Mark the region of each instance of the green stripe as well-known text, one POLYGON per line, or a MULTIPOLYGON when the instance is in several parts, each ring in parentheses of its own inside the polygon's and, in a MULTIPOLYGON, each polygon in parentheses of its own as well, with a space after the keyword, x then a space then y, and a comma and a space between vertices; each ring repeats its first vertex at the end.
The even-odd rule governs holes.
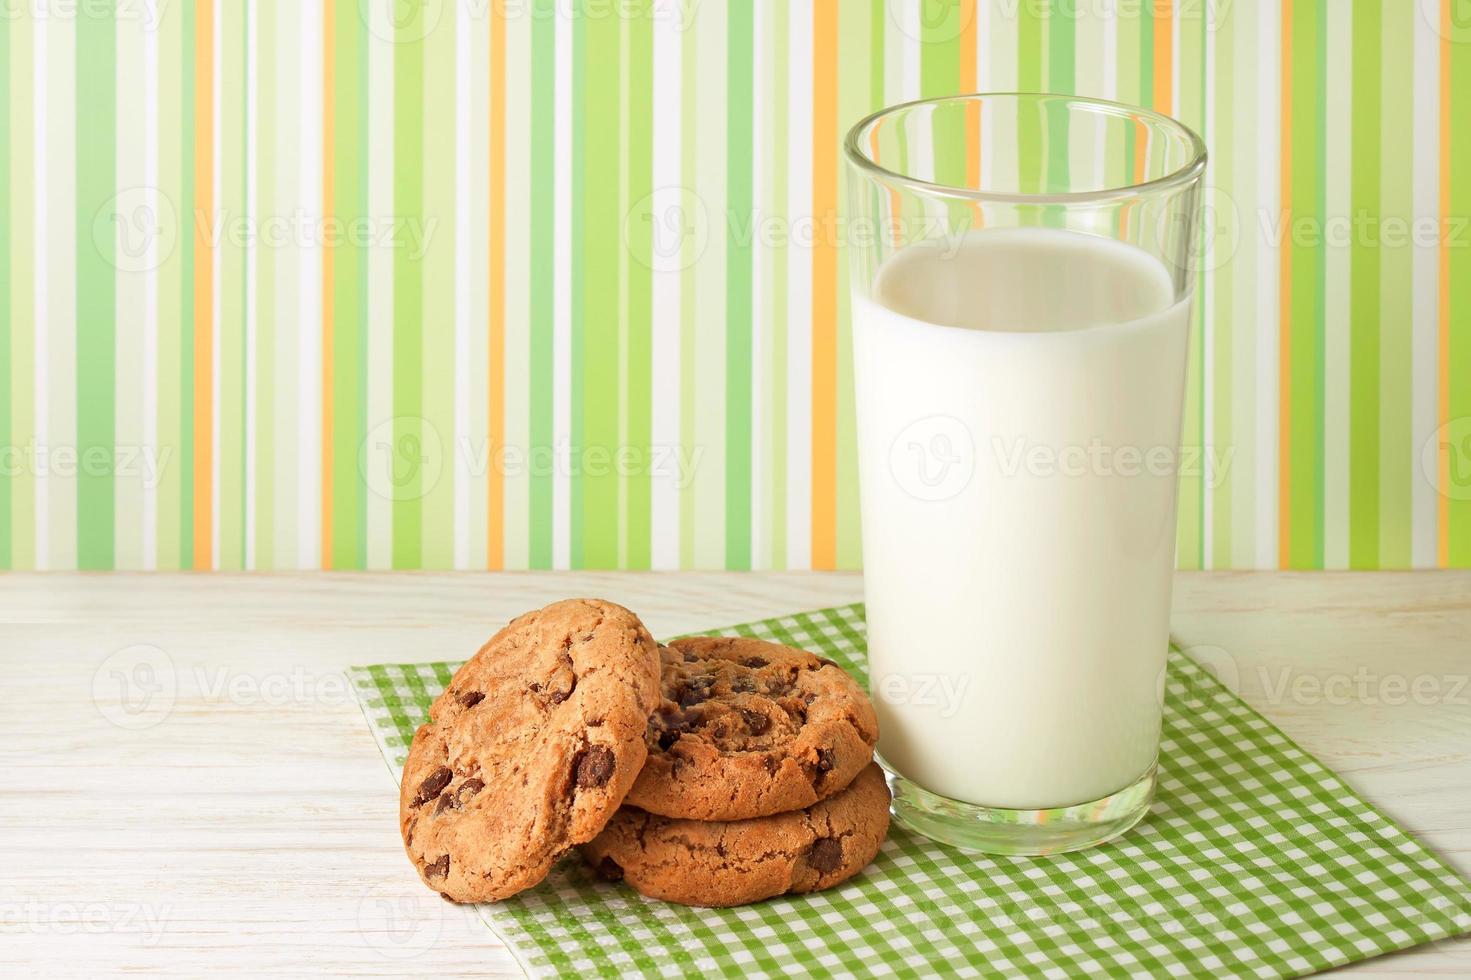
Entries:
MULTIPOLYGON (((334 250, 332 291, 333 323, 332 472, 331 565, 335 568, 366 568, 366 500, 357 466, 358 449, 365 432, 366 402, 367 252, 358 236, 346 235, 334 250)), ((328 206, 342 228, 351 228, 368 215, 366 168, 367 29, 354 0, 334 0, 334 33, 333 123, 334 128, 333 197, 328 206)))
POLYGON ((581 439, 574 432, 574 446, 583 446, 582 477, 574 476, 574 486, 581 485, 581 529, 574 523, 574 567, 615 568, 618 564, 619 501, 620 482, 615 454, 619 446, 619 312, 621 304, 620 262, 622 223, 619 208, 620 170, 617 150, 620 138, 620 18, 579 16, 576 21, 582 57, 578 59, 581 98, 575 110, 582 124, 575 127, 574 175, 574 257, 581 256, 582 279, 574 288, 574 370, 580 371, 581 383, 573 376, 573 418, 582 417, 581 439))
POLYGON ((11 340, 12 322, 11 304, 12 282, 11 250, 10 245, 13 228, 10 163, 11 132, 10 119, 10 63, 12 58, 10 18, 0 17, 0 52, 3 56, 0 72, 0 145, 7 149, 0 153, 0 221, 0 569, 12 568, 12 473, 19 474, 18 449, 12 427, 10 368, 13 357, 11 340))
MULTIPOLYGON (((923 99, 958 95, 958 70, 960 26, 957 22, 961 12, 961 4, 950 0, 921 0, 921 57, 920 94, 923 99)), ((938 154, 936 158, 937 180, 948 180, 938 174, 939 160, 938 154)), ((840 19, 840 27, 844 25, 845 19, 840 19)))
MULTIPOLYGON (((196 259, 193 242, 195 193, 194 166, 196 129, 194 111, 197 65, 194 4, 183 4, 179 47, 182 63, 179 93, 179 109, 183 132, 180 142, 180 194, 177 201, 180 257, 179 282, 179 344, 177 365, 179 381, 179 533, 177 562, 179 568, 188 569, 193 567, 193 535, 194 495, 193 490, 194 440, 193 408, 194 396, 193 360, 194 356, 194 268, 196 259)), ((160 118, 169 118, 165 111, 160 118)))
POLYGON ((553 361, 552 356, 553 316, 553 218, 555 41, 554 0, 535 0, 532 24, 530 141, 531 171, 530 194, 530 406, 529 447, 531 459, 528 510, 529 567, 536 569, 552 568, 552 478, 549 468, 535 464, 537 460, 549 458, 552 448, 553 361))
MULTIPOLYGON (((1018 39, 1017 44, 1018 90, 1025 92, 1041 92, 1044 84, 1042 73, 1045 39, 1042 12, 1035 4, 1022 3, 1018 9, 1018 39)), ((1041 193, 1044 170, 1041 158, 1044 150, 1042 120, 1032 113, 1019 111, 1017 121, 1018 189, 1023 193, 1041 193)))
MULTIPOLYGON (((698 261, 696 234, 681 234, 679 264, 681 271, 680 307, 680 438, 682 458, 691 459, 696 449, 696 292, 698 261)), ((699 188, 697 165, 697 81, 698 27, 683 32, 681 39, 681 92, 681 187, 688 189, 699 188)), ((698 483, 692 479, 679 495, 679 563, 682 568, 695 566, 695 502, 698 483)))
POLYGON ((1447 247, 1449 270, 1449 363, 1445 370, 1450 380, 1449 401, 1450 436, 1454 440, 1450 478, 1456 493, 1448 503, 1448 556, 1451 567, 1471 567, 1471 474, 1471 243, 1471 232, 1464 224, 1471 212, 1471 43, 1452 43, 1447 46, 1449 53, 1449 199, 1445 208, 1453 223, 1442 234, 1458 236, 1447 247))
MULTIPOLYGON (((454 5, 445 4, 442 15, 422 42, 423 66, 420 204, 427 248, 419 261, 422 305, 420 396, 426 437, 439 446, 440 462, 437 479, 424 483, 420 502, 421 548, 419 568, 449 569, 454 565, 455 536, 454 519, 455 456, 458 451, 455 424, 455 311, 456 139, 455 134, 456 66, 454 5)), ((399 248, 411 248, 406 240, 399 248)))
MULTIPOLYGON (((1181 67, 1178 90, 1173 98, 1175 116, 1198 131, 1203 130, 1205 117, 1203 68, 1205 60, 1204 18, 1193 18, 1180 23, 1179 48, 1174 53, 1181 67)), ((1197 282, 1189 318, 1190 339, 1182 422, 1182 445, 1203 447, 1206 443, 1204 428, 1204 295, 1197 282)), ((1180 475, 1177 532, 1177 567, 1202 568, 1204 563, 1204 481, 1198 468, 1180 475)))
MULTIPOLYGON (((651 506, 652 372, 652 230, 647 222, 630 222, 624 289, 627 329, 625 406, 627 425, 622 442, 639 453, 639 464, 623 477, 626 544, 622 565, 636 570, 651 567, 652 511, 651 506)), ((622 68, 627 77, 627 100, 623 115, 627 122, 628 150, 623 199, 627 205, 646 199, 653 190, 653 62, 652 8, 644 6, 639 15, 626 21, 627 55, 622 68)))
MULTIPOLYGON (((1318 419, 1322 404, 1320 327, 1322 311, 1319 293, 1323 272, 1322 251, 1311 239, 1299 236, 1287 246, 1291 255, 1291 327, 1289 376, 1291 389, 1289 405, 1291 452, 1287 466, 1290 483, 1288 509, 1290 528, 1287 564, 1295 568, 1314 568, 1322 565, 1322 537, 1318 530, 1321 514, 1322 434, 1318 419)), ((1293 83, 1291 97, 1291 217, 1296 227, 1323 228, 1321 164, 1323 140, 1322 103, 1317 90, 1324 60, 1318 39, 1323 20, 1310 2, 1298 2, 1293 9, 1291 65, 1293 83)))
MULTIPOLYGON (((391 450, 394 480, 392 567, 418 568, 422 559, 422 520, 423 456, 426 450, 422 416, 423 298, 422 266, 403 249, 393 250, 394 297, 393 376, 394 432, 391 450)), ((424 218, 422 181, 423 173, 424 46, 422 41, 424 8, 415 8, 415 15, 400 27, 402 34, 394 48, 394 213, 402 218, 424 218)))
POLYGON ((752 157, 753 5, 735 2, 728 7, 726 201, 731 220, 726 222, 726 450, 725 489, 726 493, 725 564, 728 569, 743 570, 751 568, 752 410, 752 242, 753 224, 752 157))
POLYGON ((1380 258, 1381 290, 1379 316, 1380 367, 1379 568, 1406 568, 1412 563, 1412 482, 1419 464, 1418 447, 1414 445, 1411 414, 1413 399, 1413 307, 1414 247, 1401 235, 1398 241, 1387 234, 1389 222, 1402 223, 1401 228, 1411 228, 1415 217, 1413 195, 1414 121, 1414 33, 1418 13, 1393 0, 1382 0, 1383 48, 1383 92, 1380 212, 1385 223, 1380 258))
MULTIPOLYGON (((1349 524, 1349 565, 1354 568, 1377 568, 1379 547, 1380 250, 1373 236, 1356 231, 1351 238, 1350 275, 1349 524)), ((1352 214, 1378 214, 1380 205, 1381 99, 1381 24, 1379 0, 1354 0, 1352 11, 1353 64, 1350 197, 1352 214)), ((1409 318, 1404 319, 1405 333, 1409 331, 1409 318)))
POLYGON ((116 27, 109 0, 106 16, 78 17, 76 27, 76 382, 78 476, 77 480, 77 565, 83 569, 110 569, 114 562, 114 481, 112 471, 115 434, 115 285, 113 204, 116 150, 115 103, 116 27))

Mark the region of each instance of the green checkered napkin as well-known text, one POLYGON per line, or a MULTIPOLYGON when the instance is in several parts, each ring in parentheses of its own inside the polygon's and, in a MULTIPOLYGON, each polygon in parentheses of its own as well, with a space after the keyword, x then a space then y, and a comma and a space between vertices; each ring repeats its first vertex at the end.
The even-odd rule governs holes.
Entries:
MULTIPOLYGON (((530 974, 678 976, 694 972, 750 977, 805 972, 903 975, 1072 976, 1084 974, 1273 977, 1299 975, 1471 932, 1471 887, 1186 656, 1171 651, 1158 792, 1150 817, 1120 840, 1091 850, 1042 858, 987 857, 961 853, 895 827, 877 860, 860 877, 830 891, 727 910, 697 910, 645 899, 629 889, 595 880, 574 857, 560 864, 543 884, 508 901, 479 907, 485 919, 530 974)), ((353 685, 385 758, 397 774, 415 729, 458 663, 354 667, 353 685)), ((775 640, 833 658, 861 679, 865 674, 864 607, 855 604, 720 630, 775 640)), ((1471 973, 1471 939, 1448 945, 1471 973)))

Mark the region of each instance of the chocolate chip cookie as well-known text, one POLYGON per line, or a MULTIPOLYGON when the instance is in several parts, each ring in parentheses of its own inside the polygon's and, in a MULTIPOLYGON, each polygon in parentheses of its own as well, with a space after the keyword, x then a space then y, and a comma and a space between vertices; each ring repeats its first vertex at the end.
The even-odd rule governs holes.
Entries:
POLYGON ((806 807, 843 789, 871 760, 878 732, 873 706, 858 683, 831 661, 785 646, 745 637, 693 637, 676 640, 661 649, 663 699, 649 724, 649 758, 626 801, 653 814, 697 820, 742 820, 806 807))
POLYGON ((501 900, 540 881, 562 853, 595 836, 615 813, 645 761, 647 718, 658 702, 659 660, 656 643, 634 613, 609 602, 581 599, 558 602, 513 620, 462 666, 430 709, 430 721, 417 730, 404 769, 400 798, 400 826, 407 853, 426 884, 454 902, 501 900))
POLYGON ((586 862, 604 879, 625 882, 648 897, 694 906, 721 907, 750 903, 782 894, 811 892, 832 887, 855 875, 875 858, 888 831, 890 795, 880 768, 871 762, 845 790, 808 808, 750 820, 719 822, 669 819, 625 805, 601 834, 580 848, 586 862))

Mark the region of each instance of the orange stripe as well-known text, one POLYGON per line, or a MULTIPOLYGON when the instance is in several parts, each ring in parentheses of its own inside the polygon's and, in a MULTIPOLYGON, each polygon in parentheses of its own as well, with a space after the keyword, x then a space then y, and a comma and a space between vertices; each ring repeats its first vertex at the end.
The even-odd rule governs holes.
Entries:
MULTIPOLYGON (((829 570, 835 566, 836 534, 836 383, 837 285, 835 244, 818 235, 814 243, 812 266, 812 567, 829 570)), ((837 72, 838 16, 837 0, 814 0, 813 99, 813 214, 820 222, 836 212, 837 200, 837 72)))
MULTIPOLYGON (((334 252, 332 246, 324 244, 322 251, 322 304, 321 323, 322 345, 321 380, 322 389, 321 482, 321 568, 330 570, 332 566, 333 523, 333 443, 334 421, 333 403, 334 317, 334 252)), ((335 136, 333 91, 334 65, 334 0, 325 0, 323 7, 323 32, 322 195, 324 222, 330 221, 333 214, 334 189, 333 154, 335 136)))
MULTIPOLYGON (((1279 386, 1278 563, 1281 568, 1290 567, 1290 469, 1291 453, 1290 420, 1291 377, 1290 372, 1291 332, 1290 310, 1291 302, 1291 250, 1290 235, 1280 243, 1279 290, 1279 386)), ((1291 21, 1293 0, 1283 0, 1280 54, 1281 59, 1280 192, 1280 211, 1284 228, 1290 228, 1292 210, 1291 191, 1291 111, 1292 81, 1291 60, 1292 38, 1291 21)))
POLYGON ((489 122, 490 135, 489 166, 488 319, 488 434, 492 465, 487 474, 487 569, 500 569, 504 562, 504 480, 502 468, 494 464, 504 439, 504 385, 505 371, 504 348, 505 130, 505 40, 504 13, 500 6, 492 4, 489 23, 490 39, 489 122))
MULTIPOLYGON (((963 93, 975 93, 977 86, 977 20, 974 0, 961 0, 962 31, 959 41, 959 91, 963 93)), ((966 172, 967 187, 980 188, 981 132, 980 103, 973 101, 966 104, 966 125, 967 139, 966 172)), ((979 202, 972 202, 970 207, 972 227, 981 227, 983 223, 983 213, 979 202)))
POLYGON ((1173 13, 1171 0, 1157 0, 1153 25, 1153 107, 1156 111, 1168 114, 1172 113, 1173 13))
POLYGON ((213 194, 213 97, 214 79, 213 48, 214 26, 212 1, 198 4, 194 44, 196 64, 195 92, 194 209, 204 220, 194 222, 194 380, 193 541, 192 568, 205 569, 212 566, 213 368, 213 265, 212 231, 215 221, 213 194))
MULTIPOLYGON (((1439 192, 1440 228, 1449 228, 1450 163, 1450 79, 1451 37, 1450 0, 1442 0, 1440 12, 1440 47, 1439 192)), ((1439 323, 1439 371, 1438 402, 1439 422, 1442 427, 1450 422, 1450 300, 1449 253, 1446 236, 1442 234, 1439 249, 1438 315, 1439 323)), ((1438 565, 1449 568, 1449 453, 1438 453, 1438 565)))

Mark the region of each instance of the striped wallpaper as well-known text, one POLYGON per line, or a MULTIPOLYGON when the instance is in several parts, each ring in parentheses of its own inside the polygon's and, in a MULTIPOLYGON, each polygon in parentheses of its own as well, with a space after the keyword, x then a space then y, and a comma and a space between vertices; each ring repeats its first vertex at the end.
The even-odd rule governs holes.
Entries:
POLYGON ((1184 440, 1178 562, 1186 568, 1471 566, 1471 23, 1460 0, 792 0, 0 0, 0 568, 856 567, 860 558, 839 137, 856 118, 886 103, 976 89, 1075 92, 1160 108, 1202 131, 1212 151, 1184 440))

